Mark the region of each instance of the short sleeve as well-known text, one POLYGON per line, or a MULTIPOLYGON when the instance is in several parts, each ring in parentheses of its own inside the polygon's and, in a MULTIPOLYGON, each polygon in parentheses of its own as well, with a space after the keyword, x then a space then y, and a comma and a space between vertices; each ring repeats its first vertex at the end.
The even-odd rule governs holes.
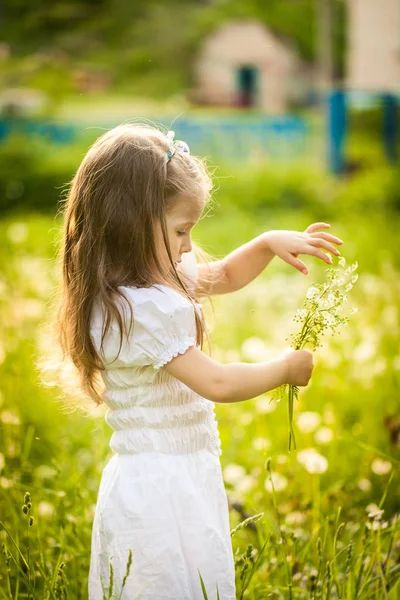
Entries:
MULTIPOLYGON (((160 286, 148 288, 133 288, 120 286, 120 290, 131 306, 133 315, 133 325, 128 335, 130 312, 126 302, 118 297, 117 304, 123 318, 124 332, 120 355, 114 366, 140 366, 151 365, 154 370, 158 370, 179 354, 183 354, 188 348, 196 344, 196 327, 193 305, 177 291, 165 286, 160 286)), ((118 323, 112 322, 110 335, 106 337, 105 348, 105 357, 107 362, 114 359, 118 352, 120 339, 118 323)))

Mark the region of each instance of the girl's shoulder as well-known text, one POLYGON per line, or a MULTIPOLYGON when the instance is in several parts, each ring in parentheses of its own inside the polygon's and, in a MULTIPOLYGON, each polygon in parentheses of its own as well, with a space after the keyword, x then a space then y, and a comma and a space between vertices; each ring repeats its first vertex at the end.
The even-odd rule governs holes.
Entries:
MULTIPOLYGON (((122 319, 123 334, 122 339, 122 350, 118 361, 114 366, 139 366, 152 364, 156 370, 163 365, 170 356, 174 356, 184 347, 196 344, 196 327, 193 306, 188 298, 184 297, 176 290, 170 287, 159 284, 154 284, 150 287, 118 286, 118 293, 115 303, 122 319), (133 317, 133 330, 130 329, 131 317, 133 317)), ((120 329, 114 315, 110 323, 110 328, 105 336, 104 355, 106 362, 111 362, 111 357, 116 355, 120 342, 120 329)), ((105 313, 98 309, 94 314, 91 331, 96 348, 100 348, 105 313)))

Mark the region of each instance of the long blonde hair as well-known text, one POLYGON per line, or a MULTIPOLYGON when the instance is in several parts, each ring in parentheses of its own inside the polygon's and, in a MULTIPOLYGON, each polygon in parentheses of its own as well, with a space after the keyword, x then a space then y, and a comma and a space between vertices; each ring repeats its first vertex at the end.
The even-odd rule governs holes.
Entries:
MULTIPOLYGON (((63 218, 62 239, 56 261, 60 272, 60 282, 50 307, 50 322, 51 334, 62 353, 62 359, 55 359, 53 350, 37 362, 41 381, 45 385, 56 385, 67 392, 67 407, 83 408, 82 391, 91 405, 102 405, 100 371, 106 369, 101 356, 97 353, 90 335, 90 324, 94 301, 99 299, 105 308, 105 324, 102 343, 113 316, 119 324, 121 340, 118 356, 122 345, 123 323, 115 299, 126 299, 117 286, 148 287, 152 285, 152 264, 163 272, 156 250, 154 235, 154 224, 159 222, 172 269, 165 273, 166 280, 192 303, 202 296, 207 297, 207 279, 203 280, 204 287, 195 294, 176 270, 169 245, 166 224, 166 214, 171 208, 174 198, 180 194, 198 198, 200 194, 209 204, 213 185, 205 160, 178 150, 167 163, 167 153, 170 142, 157 126, 141 123, 123 123, 100 136, 88 150, 71 182, 61 211, 63 218), (71 367, 75 372, 76 385, 67 382, 65 372, 71 373, 71 367), (59 373, 50 380, 48 374, 55 371, 59 373)), ((203 349, 204 333, 211 351, 211 341, 203 315, 195 311, 197 343, 203 349)), ((198 262, 208 263, 212 256, 193 242, 192 247, 198 262)))

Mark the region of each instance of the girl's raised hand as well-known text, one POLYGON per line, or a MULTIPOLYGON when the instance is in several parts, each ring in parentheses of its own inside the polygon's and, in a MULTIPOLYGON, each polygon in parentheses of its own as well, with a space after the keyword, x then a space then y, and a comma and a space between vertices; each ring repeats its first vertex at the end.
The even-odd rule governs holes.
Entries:
POLYGON ((332 260, 330 256, 318 248, 324 248, 333 254, 339 256, 340 252, 331 244, 343 244, 342 240, 330 234, 316 231, 321 228, 329 228, 331 224, 323 223, 313 223, 306 228, 305 232, 300 232, 288 230, 275 230, 266 232, 265 237, 268 248, 277 256, 303 273, 307 275, 308 271, 306 264, 296 258, 300 254, 307 254, 316 256, 328 264, 332 264, 332 260))

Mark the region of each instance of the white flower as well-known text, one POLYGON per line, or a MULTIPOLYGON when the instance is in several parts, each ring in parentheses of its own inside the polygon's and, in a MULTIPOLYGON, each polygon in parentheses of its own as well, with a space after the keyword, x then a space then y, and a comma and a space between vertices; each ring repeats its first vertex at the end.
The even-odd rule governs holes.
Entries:
POLYGON ((39 478, 42 479, 49 479, 54 477, 58 474, 57 471, 53 468, 47 465, 44 464, 39 466, 34 469, 34 475, 39 478))
POLYGON ((224 478, 230 483, 234 485, 238 483, 246 474, 246 469, 242 466, 234 463, 226 465, 223 471, 224 478))
POLYGON ((15 244, 21 243, 26 240, 28 232, 28 228, 26 224, 22 222, 14 222, 8 227, 7 231, 7 235, 10 240, 15 244))
POLYGON ((19 417, 16 413, 6 410, 4 410, 0 415, 0 421, 1 421, 5 424, 15 425, 19 425, 21 422, 19 417))
POLYGON ((371 524, 371 522, 367 522, 366 525, 368 529, 376 530, 388 528, 388 521, 382 522, 378 520, 373 520, 371 524))
POLYGON ((269 398, 265 397, 260 397, 255 400, 256 410, 257 412, 262 413, 268 413, 272 412, 276 410, 276 402, 271 401, 269 398))
POLYGON ((314 435, 315 441, 319 444, 329 444, 333 439, 333 430, 328 427, 321 427, 316 431, 314 435))
POLYGON ((370 503, 366 508, 368 516, 369 517, 373 519, 381 519, 382 516, 384 512, 384 509, 380 509, 375 503, 370 503))
POLYGON ((343 267, 347 266, 346 265, 346 259, 342 256, 340 256, 338 260, 339 265, 343 267))
POLYGON ((289 525, 300 525, 305 522, 307 518, 305 514, 303 512, 299 511, 294 511, 292 512, 287 514, 285 518, 285 522, 289 525))
POLYGON ((261 437, 257 437, 253 439, 252 444, 253 448, 258 451, 265 450, 269 448, 270 448, 271 444, 270 440, 266 438, 261 437))
POLYGON ((388 461, 383 460, 379 458, 375 458, 377 459, 374 459, 371 465, 371 469, 375 474, 380 475, 384 475, 390 472, 390 471, 392 467, 391 463, 388 461))
POLYGON ((357 487, 358 485, 359 489, 365 492, 369 491, 371 488, 371 483, 368 479, 364 478, 361 478, 357 483, 357 487))
POLYGON ((252 422, 254 416, 252 413, 248 412, 243 412, 245 413, 241 414, 238 418, 239 423, 244 426, 245 426, 252 422))
POLYGON ((271 480, 272 479, 273 486, 275 491, 281 491, 287 487, 288 482, 287 478, 280 474, 281 473, 271 471, 271 478, 270 480, 269 476, 265 481, 265 488, 268 492, 272 493, 272 487, 271 480))
POLYGON ((309 433, 315 431, 319 425, 321 421, 321 417, 318 413, 309 411, 304 411, 306 412, 299 413, 296 420, 298 429, 303 433, 309 433))
POLYGON ((365 339, 353 349, 353 357, 356 362, 364 363, 370 359, 376 356, 376 347, 374 341, 367 339, 365 339))
POLYGON ((336 319, 334 315, 328 312, 329 313, 325 313, 324 318, 324 320, 327 325, 331 325, 335 323, 336 321, 336 319))
POLYGON ((354 314, 358 312, 358 308, 356 307, 352 308, 349 312, 349 315, 354 314))
POLYGON ((336 421, 334 410, 332 403, 327 403, 324 409, 323 418, 325 423, 328 424, 333 425, 336 421))
POLYGON ((320 454, 313 448, 308 448, 301 451, 297 454, 297 461, 311 474, 319 474, 323 473, 327 470, 328 466, 328 462, 326 458, 320 454))
POLYGON ((245 475, 236 485, 236 490, 240 493, 246 493, 252 491, 256 485, 256 481, 252 475, 245 475))
POLYGON ((246 359, 252 361, 260 361, 264 360, 268 353, 268 348, 265 343, 262 339, 254 336, 246 339, 242 344, 241 349, 242 356, 246 359))
POLYGON ((40 501, 38 505, 38 511, 39 515, 46 517, 50 517, 54 515, 55 507, 51 504, 45 501, 40 501))
POLYGON ((314 287, 310 287, 307 292, 306 296, 308 299, 312 299, 313 298, 319 294, 319 292, 318 288, 314 287))
POLYGON ((351 273, 352 272, 355 271, 358 267, 358 263, 356 260, 354 264, 353 262, 353 266, 352 264, 349 269, 351 273))

